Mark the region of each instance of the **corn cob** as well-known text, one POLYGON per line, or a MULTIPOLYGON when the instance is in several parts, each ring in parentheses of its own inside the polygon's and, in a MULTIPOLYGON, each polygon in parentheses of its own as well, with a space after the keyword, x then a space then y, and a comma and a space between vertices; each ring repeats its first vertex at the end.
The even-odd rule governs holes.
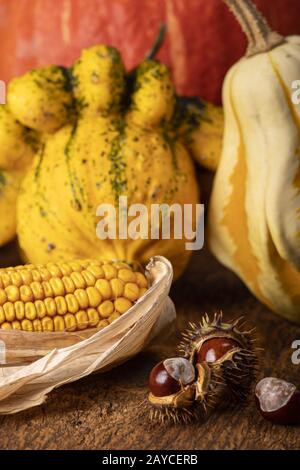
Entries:
POLYGON ((33 332, 49 332, 76 331, 92 327, 97 328, 104 328, 125 313, 146 291, 148 287, 148 282, 145 276, 126 263, 115 261, 106 261, 85 260, 67 263, 50 263, 46 265, 27 265, 0 269, 0 329, 8 329, 23 330, 33 332))

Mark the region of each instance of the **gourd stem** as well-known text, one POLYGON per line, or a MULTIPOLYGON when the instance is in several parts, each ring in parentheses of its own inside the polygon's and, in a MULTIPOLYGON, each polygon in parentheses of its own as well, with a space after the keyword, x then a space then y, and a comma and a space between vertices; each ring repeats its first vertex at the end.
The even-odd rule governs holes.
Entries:
POLYGON ((266 52, 279 45, 285 42, 285 38, 274 31, 272 31, 263 15, 258 10, 251 0, 223 0, 236 17, 248 39, 248 46, 246 56, 249 57, 259 53, 266 52))
POLYGON ((146 61, 147 60, 153 60, 159 51, 164 41, 166 30, 167 32, 167 28, 165 24, 163 23, 162 23, 159 28, 158 34, 153 45, 150 50, 149 50, 145 56, 146 61))

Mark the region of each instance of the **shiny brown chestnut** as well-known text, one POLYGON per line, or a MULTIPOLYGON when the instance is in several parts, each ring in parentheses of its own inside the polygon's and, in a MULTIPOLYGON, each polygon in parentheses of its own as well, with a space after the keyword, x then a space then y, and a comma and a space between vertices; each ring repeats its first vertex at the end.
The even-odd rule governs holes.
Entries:
POLYGON ((149 389, 153 396, 158 397, 165 397, 173 395, 179 392, 183 387, 192 383, 195 379, 195 368, 187 359, 180 357, 173 357, 165 360, 157 364, 152 370, 149 377, 149 389))
POLYGON ((222 358, 228 352, 240 347, 239 343, 232 339, 225 337, 218 337, 209 339, 203 343, 198 351, 197 356, 197 362, 204 362, 213 363, 222 358))
POLYGON ((257 384, 255 391, 256 402, 259 410, 264 418, 275 424, 285 425, 300 424, 300 392, 295 385, 280 379, 272 377, 266 377, 257 384))
POLYGON ((206 364, 213 370, 215 375, 219 375, 221 383, 226 384, 229 395, 233 398, 239 400, 244 400, 248 397, 258 369, 258 350, 256 347, 255 328, 245 330, 246 325, 241 318, 228 322, 224 322, 222 312, 215 314, 212 320, 208 315, 203 316, 199 323, 190 323, 190 327, 187 331, 183 333, 183 339, 179 347, 180 353, 196 366, 206 364))

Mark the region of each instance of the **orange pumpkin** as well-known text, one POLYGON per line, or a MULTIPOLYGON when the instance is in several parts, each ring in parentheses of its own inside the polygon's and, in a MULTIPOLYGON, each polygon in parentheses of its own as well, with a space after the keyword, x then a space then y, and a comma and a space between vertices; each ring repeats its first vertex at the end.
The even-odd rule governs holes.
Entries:
MULTIPOLYGON (((178 92, 185 95, 197 95, 214 102, 219 102, 222 81, 229 67, 242 56, 246 46, 245 40, 236 22, 221 0, 54 0, 0 0, 0 78, 6 80, 37 66, 51 63, 69 66, 79 54, 82 48, 101 43, 110 44, 120 49, 128 69, 139 63, 155 37, 160 22, 165 22, 168 27, 168 36, 159 57, 172 68, 175 85, 178 92)), ((300 0, 256 0, 255 2, 273 28, 284 35, 293 34, 300 34, 300 0)))

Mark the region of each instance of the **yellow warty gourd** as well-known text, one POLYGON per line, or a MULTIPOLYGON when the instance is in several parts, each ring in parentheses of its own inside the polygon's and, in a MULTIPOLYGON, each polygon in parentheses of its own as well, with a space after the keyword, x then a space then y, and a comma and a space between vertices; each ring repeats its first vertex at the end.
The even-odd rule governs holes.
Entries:
POLYGON ((225 0, 241 23, 248 37, 249 45, 246 57, 233 66, 227 75, 223 91, 223 101, 225 116, 225 134, 223 151, 214 184, 209 217, 209 239, 212 250, 219 260, 238 274, 257 297, 274 311, 292 321, 300 323, 300 175, 299 171, 300 155, 300 106, 292 102, 292 82, 300 78, 300 37, 282 37, 270 30, 264 19, 249 0, 225 0))
POLYGON ((8 110, 6 105, 0 105, 0 247, 13 239, 16 233, 16 210, 17 198, 21 181, 29 164, 33 157, 35 148, 35 143, 34 134, 30 130, 23 127, 11 114, 8 110))
POLYGON ((187 103, 187 116, 184 122, 183 128, 187 130, 185 140, 188 149, 195 161, 203 167, 212 171, 216 171, 219 163, 222 151, 222 145, 224 129, 224 117, 223 108, 201 100, 196 100, 196 104, 194 104, 192 99, 191 103, 187 103), (189 128, 190 122, 194 124, 189 128))
POLYGON ((173 262, 176 276, 182 272, 191 254, 185 247, 186 239, 157 240, 145 239, 118 239, 118 226, 116 239, 100 240, 96 235, 96 226, 100 219, 96 216, 97 207, 101 204, 117 205, 119 196, 127 196, 128 206, 133 203, 144 203, 150 215, 151 203, 191 204, 194 208, 199 199, 198 189, 193 163, 186 149, 185 136, 181 136, 181 122, 176 119, 176 99, 168 68, 155 60, 146 60, 131 74, 126 74, 118 50, 105 46, 95 46, 82 52, 72 71, 52 66, 34 70, 12 81, 8 89, 8 105, 11 113, 19 122, 39 135, 40 147, 24 179, 18 201, 18 237, 25 259, 33 263, 43 263, 81 258, 104 258, 146 261, 153 255, 163 254, 173 262))
MULTIPOLYGON (((148 60, 138 69, 138 80, 134 79, 134 73, 124 75, 124 69, 117 52, 113 49, 101 45, 82 52, 82 56, 75 66, 73 76, 70 70, 59 67, 44 67, 30 72, 10 83, 8 100, 9 106, 0 106, 0 211, 1 215, 0 236, 0 247, 16 236, 16 205, 21 181, 32 158, 37 149, 38 140, 40 150, 39 159, 43 156, 45 147, 50 135, 67 125, 71 136, 77 132, 77 117, 84 110, 84 121, 91 135, 99 129, 101 133, 111 120, 111 136, 120 133, 121 128, 127 128, 131 134, 129 120, 137 127, 153 127, 152 135, 163 135, 166 141, 172 134, 176 134, 176 140, 181 142, 199 164, 214 171, 219 161, 223 131, 223 110, 205 101, 175 97, 167 69, 154 61, 148 60), (99 115, 105 116, 106 120, 94 126, 87 124, 87 120, 99 115), (120 120, 126 108, 131 119, 120 120), (172 124, 166 133, 166 121, 172 124), (143 81, 141 90, 136 90, 143 81), (165 82, 165 91, 161 85, 165 82), (136 114, 134 108, 140 108, 136 114)), ((142 139, 145 144, 143 149, 151 152, 151 147, 157 148, 152 139, 142 139), (149 140, 153 143, 149 147, 149 140)), ((141 145, 135 145, 130 154, 140 155, 141 145)), ((114 162, 112 171, 118 171, 121 179, 121 173, 114 162)), ((99 138, 93 147, 98 149, 101 142, 99 138)), ((54 151, 65 152, 62 145, 54 151)), ((63 137, 70 143, 71 138, 66 138, 67 128, 63 137)), ((168 193, 174 191, 175 183, 172 188, 167 188, 168 193)), ((169 140, 166 147, 174 148, 169 140)), ((61 144, 63 139, 62 134, 58 139, 61 144)), ((175 153, 181 154, 176 145, 175 153)), ((167 144, 160 139, 159 145, 167 144)), ((108 145, 104 145, 106 155, 108 145)), ((138 168, 143 169, 140 162, 138 168)), ((86 161, 85 156, 80 161, 86 161)), ((85 140, 89 141, 89 134, 85 140)))
POLYGON ((122 315, 147 291, 148 282, 144 274, 126 263, 117 261, 80 260, 73 262, 56 264, 52 263, 45 265, 27 265, 10 268, 0 269, 0 329, 11 329, 35 332, 70 331, 83 330, 89 328, 104 328, 122 315))

